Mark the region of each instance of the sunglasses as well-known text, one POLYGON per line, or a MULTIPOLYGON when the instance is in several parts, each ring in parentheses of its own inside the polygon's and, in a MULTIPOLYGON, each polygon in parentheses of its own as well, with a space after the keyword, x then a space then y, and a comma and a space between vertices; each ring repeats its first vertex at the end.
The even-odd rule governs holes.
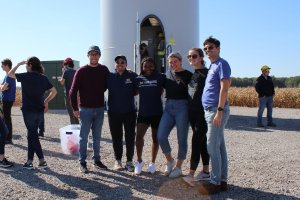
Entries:
POLYGON ((193 58, 191 59, 195 59, 199 56, 195 54, 191 55, 188 55, 187 58, 189 59, 193 58))
POLYGON ((97 53, 89 53, 89 55, 95 57, 95 56, 99 56, 101 54, 97 53))
POLYGON ((205 51, 214 49, 214 46, 207 46, 209 47, 205 47, 204 50, 205 51))
POLYGON ((116 64, 125 64, 127 62, 123 61, 119 61, 121 62, 116 61, 116 64))

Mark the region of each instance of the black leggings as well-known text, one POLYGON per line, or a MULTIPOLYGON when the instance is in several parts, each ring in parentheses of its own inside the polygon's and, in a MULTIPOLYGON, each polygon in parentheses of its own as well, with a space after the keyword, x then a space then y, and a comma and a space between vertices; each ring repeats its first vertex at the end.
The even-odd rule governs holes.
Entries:
POLYGON ((123 152, 123 125, 124 127, 125 133, 126 153, 127 161, 132 161, 134 153, 135 139, 136 116, 136 112, 124 113, 114 113, 108 112, 108 116, 110 131, 112 136, 114 153, 115 153, 115 159, 117 160, 121 160, 123 152))
POLYGON ((0 116, 0 154, 3 155, 4 155, 5 151, 5 144, 6 138, 8 131, 8 130, 3 119, 0 116))
POLYGON ((209 165, 209 155, 207 149, 207 139, 206 134, 208 129, 207 126, 204 115, 204 111, 201 111, 189 110, 189 120, 193 131, 192 142, 192 149, 190 165, 190 169, 192 170, 196 170, 198 166, 200 159, 200 155, 202 158, 202 164, 205 165, 209 165))
POLYGON ((12 140, 12 122, 11 113, 12 107, 14 102, 12 101, 3 101, 3 112, 5 123, 7 127, 8 131, 8 133, 6 137, 7 142, 12 140))

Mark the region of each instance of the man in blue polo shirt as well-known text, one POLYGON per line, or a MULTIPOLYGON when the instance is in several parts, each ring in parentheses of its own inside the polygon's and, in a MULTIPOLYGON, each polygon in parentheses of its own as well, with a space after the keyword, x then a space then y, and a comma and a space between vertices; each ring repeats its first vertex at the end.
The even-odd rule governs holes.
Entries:
MULTIPOLYGON (((4 117, 5 123, 8 129, 8 132, 5 143, 8 144, 13 144, 12 141, 12 123, 11 112, 13 104, 15 100, 16 94, 16 80, 6 75, 0 87, 0 89, 2 92, 3 113, 4 117)), ((12 63, 10 59, 4 59, 1 63, 2 70, 6 72, 6 74, 10 71, 12 67, 12 63)))
POLYGON ((212 37, 208 37, 203 44, 205 53, 211 62, 208 73, 202 97, 202 103, 205 110, 205 118, 208 126, 207 137, 207 149, 211 159, 211 178, 210 183, 200 183, 199 192, 203 194, 212 194, 227 190, 228 166, 227 161, 228 163, 224 135, 224 130, 230 114, 228 100, 227 101, 229 87, 231 82, 230 80, 231 70, 227 61, 220 57, 220 41, 212 37))

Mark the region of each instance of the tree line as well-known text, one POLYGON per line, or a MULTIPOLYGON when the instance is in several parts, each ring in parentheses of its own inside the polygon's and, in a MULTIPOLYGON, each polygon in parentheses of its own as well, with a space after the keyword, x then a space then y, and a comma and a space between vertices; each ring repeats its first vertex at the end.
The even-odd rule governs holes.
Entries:
MULTIPOLYGON (((273 80, 275 87, 282 88, 299 88, 300 86, 300 76, 290 77, 277 77, 271 76, 273 80)), ((231 79, 232 81, 231 86, 234 87, 251 87, 255 86, 256 81, 257 77, 249 78, 240 78, 232 77, 231 79)))

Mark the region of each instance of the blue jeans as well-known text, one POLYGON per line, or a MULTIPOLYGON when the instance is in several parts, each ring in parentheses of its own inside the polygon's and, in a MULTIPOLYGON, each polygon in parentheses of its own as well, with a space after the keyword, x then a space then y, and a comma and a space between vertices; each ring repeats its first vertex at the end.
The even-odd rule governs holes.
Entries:
POLYGON ((79 160, 81 163, 85 162, 85 161, 87 157, 86 150, 87 152, 87 147, 88 137, 90 130, 92 130, 93 142, 93 148, 94 154, 93 158, 96 162, 100 160, 100 144, 101 134, 104 117, 104 107, 96 108, 89 108, 81 107, 80 110, 80 125, 81 123, 80 137, 79 146, 80 144, 79 155, 79 160))
POLYGON ((28 132, 27 134, 28 146, 28 160, 33 160, 34 156, 34 153, 36 153, 39 159, 44 159, 44 157, 38 134, 38 130, 39 124, 40 124, 44 114, 44 112, 22 110, 24 121, 26 127, 28 132))
POLYGON ((267 96, 263 97, 260 97, 259 100, 259 107, 257 115, 257 124, 262 124, 262 117, 265 107, 267 107, 267 123, 269 124, 273 123, 272 115, 273 107, 273 96, 267 96))
POLYGON ((217 112, 217 107, 212 107, 208 109, 205 110, 205 118, 208 126, 207 137, 207 149, 211 159, 211 183, 219 185, 221 181, 226 181, 227 183, 228 173, 228 166, 227 153, 225 143, 224 133, 225 125, 226 125, 229 118, 230 113, 229 106, 225 106, 224 108, 221 125, 219 127, 215 127, 213 124, 213 120, 217 112))
POLYGON ((165 109, 162 116, 157 133, 158 141, 164 154, 169 154, 171 153, 171 149, 170 144, 168 140, 168 136, 170 135, 171 131, 176 124, 177 132, 177 138, 179 147, 178 150, 178 157, 176 157, 180 160, 185 160, 186 158, 188 144, 187 143, 188 133, 189 129, 188 106, 188 100, 181 100, 167 99, 165 109))

